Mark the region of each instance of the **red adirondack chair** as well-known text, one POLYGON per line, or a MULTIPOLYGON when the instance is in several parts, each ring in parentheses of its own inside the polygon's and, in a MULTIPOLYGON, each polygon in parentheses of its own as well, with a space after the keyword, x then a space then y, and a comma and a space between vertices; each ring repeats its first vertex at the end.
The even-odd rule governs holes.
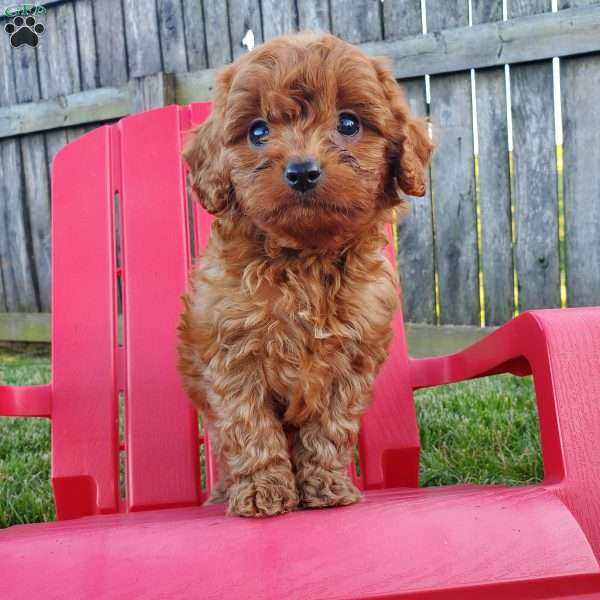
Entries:
POLYGON ((49 386, 0 387, 0 415, 52 418, 52 481, 59 522, 12 527, 0 533, 0 598, 216 598, 221 599, 444 598, 592 598, 600 594, 600 308, 527 312, 461 353, 416 361, 407 356, 402 318, 397 315, 392 353, 378 379, 372 407, 364 420, 360 438, 361 472, 354 479, 365 492, 365 501, 351 507, 297 512, 269 519, 246 519, 225 515, 223 506, 200 507, 210 489, 213 473, 208 440, 198 433, 197 416, 183 393, 175 366, 176 326, 192 256, 197 255, 207 240, 211 220, 196 203, 192 210, 180 153, 184 132, 207 116, 210 105, 172 106, 125 118, 117 124, 99 128, 65 147, 54 160, 52 186, 52 247, 53 291, 52 314, 52 382, 49 386), (412 395, 414 389, 504 372, 534 374, 546 478, 541 485, 418 488, 419 442, 412 395), (119 493, 120 453, 126 464, 126 494, 119 493), (122 288, 123 342, 119 342, 118 282, 122 288), (124 395, 125 439, 119 437, 119 400, 124 395), (199 447, 206 449, 206 483, 201 486, 199 447))

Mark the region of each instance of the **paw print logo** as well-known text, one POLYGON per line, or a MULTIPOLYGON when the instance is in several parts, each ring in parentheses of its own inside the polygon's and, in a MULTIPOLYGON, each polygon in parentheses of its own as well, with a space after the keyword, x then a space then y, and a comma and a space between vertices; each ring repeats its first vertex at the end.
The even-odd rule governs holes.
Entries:
POLYGON ((18 16, 13 19, 12 23, 5 24, 5 30, 10 36, 11 45, 15 48, 26 44, 32 47, 36 47, 39 41, 39 36, 43 33, 45 29, 44 25, 40 23, 36 23, 36 19, 32 16, 25 17, 18 16))

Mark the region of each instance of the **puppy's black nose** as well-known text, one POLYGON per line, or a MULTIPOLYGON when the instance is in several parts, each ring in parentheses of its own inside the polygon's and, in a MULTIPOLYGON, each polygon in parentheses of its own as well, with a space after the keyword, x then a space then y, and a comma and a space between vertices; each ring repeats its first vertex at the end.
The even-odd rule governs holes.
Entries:
POLYGON ((321 171, 319 163, 314 160, 308 160, 301 162, 292 162, 288 163, 285 173, 285 177, 288 184, 293 190, 303 192, 313 189, 317 184, 321 176, 321 171))

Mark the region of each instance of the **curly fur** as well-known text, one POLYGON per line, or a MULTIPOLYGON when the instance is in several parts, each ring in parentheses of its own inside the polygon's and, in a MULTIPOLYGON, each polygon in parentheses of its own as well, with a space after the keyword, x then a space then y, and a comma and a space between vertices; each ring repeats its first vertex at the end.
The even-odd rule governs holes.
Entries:
POLYGON ((404 205, 402 193, 424 195, 425 170, 432 148, 425 121, 413 117, 390 71, 380 59, 372 59, 336 37, 301 34, 271 40, 223 69, 218 75, 212 116, 195 130, 184 152, 196 194, 204 207, 217 216, 207 248, 193 276, 179 328, 179 366, 187 393, 206 418, 219 464, 219 482, 212 501, 227 500, 230 512, 247 516, 275 515, 298 508, 351 504, 361 497, 346 473, 357 438, 360 418, 369 404, 374 379, 385 358, 391 337, 391 320, 399 301, 398 279, 383 251, 387 242, 383 227, 392 217, 392 208, 404 205), (317 158, 324 172, 316 190, 301 195, 286 186, 282 172, 290 159, 317 158), (361 131, 354 139, 345 139, 335 131, 339 111, 353 111, 361 120, 361 131), (247 141, 248 128, 257 117, 268 121, 271 131, 268 142, 258 149, 247 141))

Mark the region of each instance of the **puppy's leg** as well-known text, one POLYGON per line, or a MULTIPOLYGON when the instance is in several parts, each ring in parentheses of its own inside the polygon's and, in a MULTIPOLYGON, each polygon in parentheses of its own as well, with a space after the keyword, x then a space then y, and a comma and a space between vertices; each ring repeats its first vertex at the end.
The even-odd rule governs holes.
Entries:
POLYGON ((253 388, 222 398, 213 403, 216 417, 212 425, 219 440, 219 454, 220 468, 227 473, 227 496, 229 512, 243 516, 269 516, 292 511, 297 507, 298 499, 286 436, 267 399, 266 391, 253 388))
POLYGON ((359 416, 349 416, 337 410, 333 410, 313 418, 299 427, 293 447, 293 457, 301 505, 305 507, 321 507, 353 504, 361 499, 360 493, 350 480, 347 469, 352 459, 359 428, 359 416))
MULTIPOLYGON (((213 468, 215 468, 216 473, 212 474, 215 478, 213 484, 210 496, 205 502, 205 504, 222 504, 227 502, 227 490, 230 485, 229 477, 224 464, 218 465, 214 464, 213 468)), ((205 417, 206 424, 205 431, 205 435, 207 434, 210 441, 211 452, 217 462, 220 455, 219 444, 219 438, 214 428, 213 422, 205 417)))

